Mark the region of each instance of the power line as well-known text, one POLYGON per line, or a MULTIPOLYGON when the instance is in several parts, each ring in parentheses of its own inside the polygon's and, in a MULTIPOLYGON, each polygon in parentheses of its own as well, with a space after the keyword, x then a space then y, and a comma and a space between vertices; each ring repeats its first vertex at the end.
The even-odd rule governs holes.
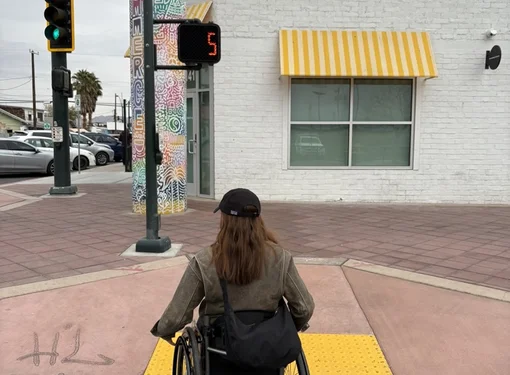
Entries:
POLYGON ((8 78, 0 79, 0 81, 4 81, 15 80, 25 79, 30 78, 30 76, 27 76, 23 77, 16 77, 8 78))
POLYGON ((1 90, 12 90, 18 88, 27 84, 33 81, 31 80, 33 79, 29 79, 28 81, 20 85, 13 87, 4 89, 0 89, 1 90))

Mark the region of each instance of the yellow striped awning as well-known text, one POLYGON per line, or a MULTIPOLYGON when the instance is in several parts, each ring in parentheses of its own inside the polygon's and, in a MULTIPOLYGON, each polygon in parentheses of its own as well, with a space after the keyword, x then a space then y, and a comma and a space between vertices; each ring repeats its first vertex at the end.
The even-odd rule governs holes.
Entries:
MULTIPOLYGON (((200 19, 200 22, 204 20, 213 2, 211 1, 195 4, 190 5, 186 7, 185 16, 186 19, 200 19)), ((125 58, 129 58, 130 56, 130 48, 128 48, 124 56, 125 58)))
POLYGON ((280 33, 280 67, 281 75, 288 76, 315 77, 437 77, 437 71, 428 33, 424 32, 368 31, 342 31, 320 30, 282 29, 280 33))

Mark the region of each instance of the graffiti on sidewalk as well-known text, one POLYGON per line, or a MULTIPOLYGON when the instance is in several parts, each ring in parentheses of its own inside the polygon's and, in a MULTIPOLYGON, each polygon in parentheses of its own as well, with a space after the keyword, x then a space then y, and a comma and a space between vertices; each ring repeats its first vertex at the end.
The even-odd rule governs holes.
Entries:
MULTIPOLYGON (((34 342, 33 352, 21 356, 16 360, 21 361, 32 359, 34 366, 38 367, 40 365, 42 356, 48 356, 50 367, 55 365, 60 354, 58 351, 58 345, 60 337, 59 331, 55 334, 52 346, 51 351, 40 351, 39 338, 38 334, 34 332, 33 344, 34 342)), ((114 364, 115 360, 102 354, 95 354, 99 358, 91 359, 76 358, 80 349, 81 343, 80 339, 81 331, 78 327, 74 339, 74 351, 60 360, 62 364, 71 363, 94 366, 108 366, 114 364)))

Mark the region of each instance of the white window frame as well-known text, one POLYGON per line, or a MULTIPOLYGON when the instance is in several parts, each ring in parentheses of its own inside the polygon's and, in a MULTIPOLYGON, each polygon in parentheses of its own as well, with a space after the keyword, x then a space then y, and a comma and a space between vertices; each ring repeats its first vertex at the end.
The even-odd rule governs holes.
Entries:
MULTIPOLYGON (((309 79, 313 79, 315 77, 288 77, 288 91, 286 103, 287 113, 284 130, 286 142, 284 147, 284 151, 287 155, 284 169, 293 170, 416 170, 415 159, 415 151, 416 143, 415 139, 417 131, 417 89, 418 83, 416 78, 402 78, 398 77, 389 79, 395 80, 401 79, 408 80, 412 80, 412 96, 411 121, 353 121, 353 113, 354 81, 365 79, 377 79, 377 77, 338 77, 338 79, 346 79, 350 81, 349 112, 349 121, 291 121, 291 111, 292 101, 291 96, 292 80, 309 79), (352 147, 353 125, 411 125, 410 148, 410 162, 408 166, 352 166, 352 147), (348 166, 291 166, 291 125, 304 125, 349 125, 348 166)), ((385 77, 380 79, 388 79, 385 77)))

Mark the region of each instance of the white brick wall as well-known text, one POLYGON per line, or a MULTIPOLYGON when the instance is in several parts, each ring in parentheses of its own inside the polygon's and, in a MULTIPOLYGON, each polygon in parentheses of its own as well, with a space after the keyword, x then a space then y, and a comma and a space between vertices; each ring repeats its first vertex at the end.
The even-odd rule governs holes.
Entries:
POLYGON ((280 200, 402 202, 510 203, 510 56, 510 33, 508 0, 430 0, 341 1, 329 0, 214 0, 211 18, 222 26, 222 60, 214 69, 215 158, 215 194, 218 199, 230 188, 242 186, 252 189, 263 199, 280 200), (279 76, 278 30, 283 27, 302 28, 324 28, 366 30, 421 30, 430 32, 440 77, 423 82, 418 108, 420 120, 416 142, 417 169, 413 170, 288 170, 285 145, 286 133, 284 125, 287 110, 288 82, 279 76), (484 71, 485 52, 495 44, 499 44, 503 51, 503 59, 498 71, 484 71), (491 28, 498 30, 498 35, 489 41, 484 34, 491 28))

